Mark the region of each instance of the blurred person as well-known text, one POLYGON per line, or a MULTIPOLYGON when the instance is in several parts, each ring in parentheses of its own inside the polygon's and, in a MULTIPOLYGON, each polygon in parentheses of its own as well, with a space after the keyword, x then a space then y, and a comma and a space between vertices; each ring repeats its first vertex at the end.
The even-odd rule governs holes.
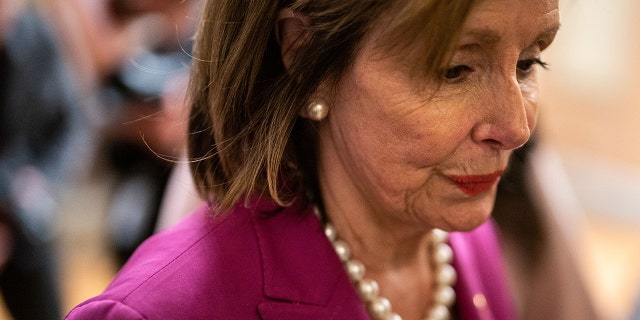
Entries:
POLYGON ((198 1, 193 0, 183 1, 164 0, 156 1, 137 0, 133 1, 110 0, 104 1, 66 0, 48 0, 49 8, 57 16, 66 18, 57 20, 58 27, 65 36, 66 52, 70 59, 77 62, 76 71, 85 82, 86 91, 92 94, 85 102, 89 107, 96 133, 96 159, 99 166, 96 171, 106 171, 114 182, 107 211, 109 244, 120 264, 125 261, 136 246, 152 233, 165 184, 173 163, 165 159, 174 159, 185 144, 182 111, 161 104, 160 95, 169 79, 189 68, 189 45, 187 37, 192 33, 190 15, 198 1))
POLYGON ((83 80, 83 84, 89 88, 88 92, 98 92, 102 85, 108 84, 109 78, 141 50, 162 47, 167 48, 168 43, 179 47, 178 41, 186 38, 191 32, 190 26, 193 22, 189 17, 199 0, 159 0, 155 1, 141 0, 42 0, 41 3, 47 8, 51 22, 60 33, 65 54, 73 64, 78 77, 83 80))
POLYGON ((514 150, 525 144, 534 129, 537 111, 535 70, 544 64, 539 55, 552 42, 559 27, 557 0, 525 1, 495 0, 473 1, 285 1, 237 2, 208 0, 197 38, 190 96, 189 156, 196 186, 206 203, 181 223, 144 242, 102 294, 83 303, 70 312, 68 319, 154 319, 177 318, 202 319, 515 319, 515 308, 508 287, 495 225, 490 217, 499 181, 514 150))
POLYGON ((118 95, 120 101, 115 101, 112 108, 118 115, 104 133, 102 152, 106 157, 108 168, 116 177, 110 201, 108 216, 110 241, 120 264, 124 263, 139 244, 153 233, 158 218, 163 195, 174 164, 186 148, 186 111, 181 103, 168 103, 161 97, 171 82, 186 70, 190 57, 182 51, 161 53, 148 51, 134 57, 135 64, 125 64, 117 74, 113 75, 107 89, 111 90, 111 96, 118 95))
POLYGON ((164 92, 170 92, 177 82, 185 82, 184 75, 190 64, 190 45, 187 36, 191 34, 189 13, 197 2, 158 2, 156 6, 144 2, 114 1, 114 8, 118 14, 127 17, 148 12, 159 12, 168 18, 162 25, 159 39, 149 47, 134 54, 112 74, 108 78, 103 90, 109 93, 111 112, 114 116, 103 135, 103 148, 109 167, 116 176, 116 181, 110 202, 108 215, 110 239, 119 263, 123 264, 139 244, 153 233, 158 219, 162 200, 170 174, 177 159, 186 151, 186 111, 181 102, 169 103, 162 97, 164 92))
POLYGON ((71 76, 57 45, 57 39, 36 5, 28 1, 4 0, 0 6, 3 15, 0 33, 0 151, 0 213, 3 253, 7 260, 0 274, 0 288, 8 310, 14 319, 59 319, 61 312, 54 245, 55 235, 55 222, 60 194, 69 183, 83 162, 79 151, 84 141, 82 134, 84 129, 81 109, 78 104, 76 82, 71 76))

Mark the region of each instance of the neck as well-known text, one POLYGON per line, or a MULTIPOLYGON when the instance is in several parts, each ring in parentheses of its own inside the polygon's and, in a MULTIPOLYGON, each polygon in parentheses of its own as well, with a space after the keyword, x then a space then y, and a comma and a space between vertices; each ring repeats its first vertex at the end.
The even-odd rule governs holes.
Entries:
POLYGON ((362 284, 371 281, 376 282, 376 294, 386 298, 393 306, 392 310, 402 315, 402 319, 420 319, 425 315, 437 314, 447 316, 455 294, 450 286, 455 282, 455 272, 449 264, 450 260, 438 258, 437 264, 434 254, 434 248, 446 247, 450 253, 450 248, 440 240, 433 246, 433 235, 428 225, 412 219, 401 211, 400 207, 385 207, 385 204, 398 204, 401 199, 388 199, 382 201, 354 184, 352 179, 347 179, 349 174, 330 153, 326 158, 321 157, 318 174, 326 217, 331 222, 324 226, 334 230, 327 235, 336 250, 370 313, 376 313, 378 303, 373 303, 362 294, 367 291, 368 286, 362 284), (356 279, 360 267, 353 268, 352 258, 366 270, 366 278, 361 281, 356 279), (441 282, 441 271, 444 267, 448 267, 450 277, 441 282), (338 246, 330 235, 336 236, 343 243, 338 246), (349 248, 343 251, 344 245, 349 248))
MULTIPOLYGON (((367 272, 367 277, 373 279, 379 284, 380 295, 388 298, 396 313, 401 314, 403 320, 421 319, 433 304, 433 287, 434 279, 433 262, 430 255, 431 247, 430 229, 420 229, 414 225, 407 224, 402 221, 385 218, 390 215, 372 210, 368 210, 363 206, 356 206, 345 199, 326 197, 325 207, 327 219, 333 224, 340 239, 348 244, 353 258, 363 263, 367 272)), ((331 196, 329 190, 326 194, 331 196)))
POLYGON ((417 266, 407 266, 403 268, 390 271, 380 272, 367 272, 367 276, 377 281, 380 289, 380 295, 387 298, 393 307, 393 311, 401 315, 403 320, 422 319, 429 309, 433 304, 433 288, 434 278, 432 268, 429 266, 415 267, 417 266))
MULTIPOLYGON (((324 227, 326 236, 333 245, 357 291, 374 319, 420 319, 426 314, 429 319, 447 319, 449 315, 449 308, 455 298, 455 294, 451 286, 455 281, 455 271, 449 264, 451 260, 451 248, 445 243, 448 234, 440 230, 433 230, 429 233, 427 249, 428 254, 411 254, 416 258, 414 263, 386 263, 393 268, 383 267, 373 272, 366 273, 367 266, 357 256, 357 251, 353 251, 345 239, 341 238, 337 229, 331 222, 326 222, 324 227)), ((369 267, 378 265, 370 262, 369 267)), ((315 208, 317 215, 320 212, 315 208)))
POLYGON ((424 269, 428 262, 429 236, 431 230, 419 227, 398 219, 394 219, 391 215, 361 206, 353 205, 359 201, 336 198, 328 191, 325 195, 325 208, 327 217, 333 224, 343 240, 349 243, 354 256, 361 260, 371 272, 397 271, 417 267, 424 269))

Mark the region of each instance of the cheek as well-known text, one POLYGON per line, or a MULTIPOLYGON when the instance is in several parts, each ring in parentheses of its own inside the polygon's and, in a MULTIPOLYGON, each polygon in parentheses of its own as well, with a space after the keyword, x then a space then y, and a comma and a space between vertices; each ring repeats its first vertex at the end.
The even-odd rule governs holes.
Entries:
MULTIPOLYGON (((410 163, 417 167, 423 168, 442 164, 452 157, 455 153, 460 152, 460 147, 469 137, 478 116, 476 112, 478 108, 473 101, 475 96, 468 93, 442 97, 443 96, 434 97, 428 102, 422 102, 420 108, 409 114, 405 114, 395 125, 398 134, 397 138, 404 143, 404 156, 414 162, 410 163)), ((397 143, 394 147, 401 146, 397 143)))
POLYGON ((434 117, 421 121, 405 123, 404 127, 406 132, 403 139, 405 153, 408 159, 415 161, 414 166, 424 167, 438 164, 451 156, 456 150, 458 146, 464 138, 466 134, 461 123, 455 123, 444 117, 434 117))
MULTIPOLYGON (((378 185, 384 185, 388 194, 402 193, 407 190, 396 190, 411 186, 422 185, 432 169, 441 165, 455 153, 460 142, 462 133, 458 126, 448 117, 439 112, 427 112, 428 106, 410 113, 396 112, 389 112, 391 108, 387 104, 386 108, 381 107, 373 108, 366 112, 358 113, 362 116, 358 120, 340 124, 342 141, 349 160, 354 165, 363 166, 372 170, 365 174, 378 185)), ((349 118, 355 120, 352 114, 349 118)))
POLYGON ((477 103, 477 95, 466 92, 461 92, 455 95, 447 95, 435 97, 425 105, 422 111, 409 117, 404 125, 411 130, 411 137, 415 138, 414 142, 422 147, 420 149, 409 150, 423 160, 423 164, 437 164, 446 161, 455 153, 460 152, 461 145, 468 140, 479 115, 477 103))
POLYGON ((436 165, 450 157, 469 133, 473 116, 469 106, 471 100, 469 94, 433 97, 429 91, 415 89, 415 84, 394 69, 385 71, 383 75, 378 72, 383 69, 371 67, 367 77, 358 77, 359 71, 342 86, 344 93, 340 95, 339 108, 336 115, 344 133, 348 132, 353 145, 372 153, 386 165, 400 170, 422 168, 436 165))

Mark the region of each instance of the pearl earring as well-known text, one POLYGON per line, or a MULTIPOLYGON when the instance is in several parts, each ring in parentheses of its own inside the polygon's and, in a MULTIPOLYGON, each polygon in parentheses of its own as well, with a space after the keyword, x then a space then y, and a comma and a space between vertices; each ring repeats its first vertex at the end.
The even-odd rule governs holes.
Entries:
POLYGON ((319 99, 315 99, 307 106, 306 110, 308 117, 312 120, 316 121, 320 121, 324 119, 328 114, 329 110, 329 108, 323 100, 319 99))

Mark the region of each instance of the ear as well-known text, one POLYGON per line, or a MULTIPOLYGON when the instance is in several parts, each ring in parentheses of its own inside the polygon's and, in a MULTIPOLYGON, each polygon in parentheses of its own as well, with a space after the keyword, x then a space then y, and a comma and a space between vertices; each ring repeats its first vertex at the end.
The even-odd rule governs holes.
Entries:
POLYGON ((304 43, 306 41, 310 24, 309 19, 305 16, 289 8, 284 8, 279 13, 274 28, 275 38, 279 45, 284 66, 288 71, 293 61, 293 60, 299 49, 304 43))

